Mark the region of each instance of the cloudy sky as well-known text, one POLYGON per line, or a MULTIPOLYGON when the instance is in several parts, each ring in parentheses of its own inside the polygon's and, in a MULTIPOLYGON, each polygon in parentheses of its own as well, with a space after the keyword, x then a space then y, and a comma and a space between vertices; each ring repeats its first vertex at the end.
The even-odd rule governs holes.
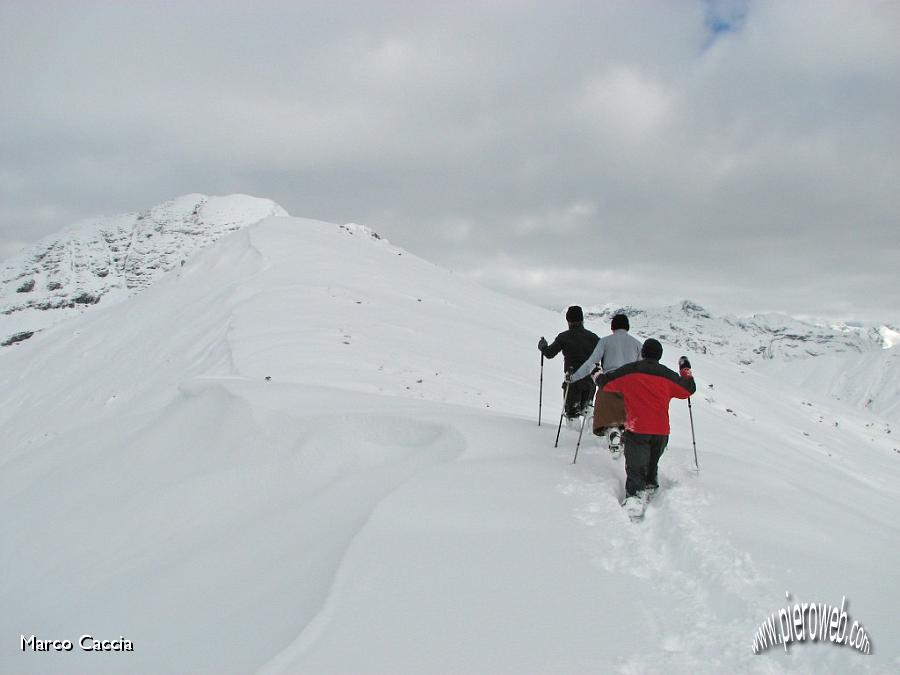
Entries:
POLYGON ((400 246, 490 286, 547 306, 612 303, 666 304, 686 297, 726 312, 780 311, 833 318, 900 321, 900 1, 607 1, 353 2, 0 0, 0 258, 82 217, 142 209, 187 192, 246 193, 273 198, 294 215, 369 225, 400 246))

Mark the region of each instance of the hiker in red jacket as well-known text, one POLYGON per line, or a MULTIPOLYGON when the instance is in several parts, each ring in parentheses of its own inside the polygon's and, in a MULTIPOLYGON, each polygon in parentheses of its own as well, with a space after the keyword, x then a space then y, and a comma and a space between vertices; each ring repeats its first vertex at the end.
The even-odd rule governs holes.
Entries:
POLYGON ((689 361, 683 355, 679 360, 679 374, 660 364, 663 348, 657 340, 651 338, 642 343, 641 359, 599 376, 596 384, 607 392, 618 392, 623 395, 626 412, 626 420, 624 438, 626 466, 626 501, 635 496, 645 500, 658 488, 657 476, 659 460, 667 445, 670 432, 668 410, 671 398, 688 399, 696 390, 689 361))

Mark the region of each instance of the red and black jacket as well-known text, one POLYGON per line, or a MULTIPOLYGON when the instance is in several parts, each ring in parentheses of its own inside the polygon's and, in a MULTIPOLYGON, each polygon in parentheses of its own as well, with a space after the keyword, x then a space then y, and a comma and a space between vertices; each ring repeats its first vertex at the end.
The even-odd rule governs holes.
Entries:
POLYGON ((671 398, 686 399, 697 391, 690 369, 684 368, 680 375, 654 360, 642 359, 601 375, 597 380, 597 386, 608 392, 617 392, 623 395, 626 412, 626 428, 634 433, 660 435, 668 435, 670 431, 668 411, 671 398))

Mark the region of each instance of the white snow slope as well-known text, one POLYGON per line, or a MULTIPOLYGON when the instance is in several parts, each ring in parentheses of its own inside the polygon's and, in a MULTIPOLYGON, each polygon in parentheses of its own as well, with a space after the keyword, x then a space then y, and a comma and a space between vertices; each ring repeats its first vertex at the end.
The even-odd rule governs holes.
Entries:
POLYGON ((785 380, 799 384, 809 389, 826 393, 834 398, 874 412, 900 426, 900 349, 896 346, 849 357, 827 357, 788 365, 778 362, 772 362, 766 365, 765 370, 785 380))
MULTIPOLYGON (((624 469, 590 436, 572 464, 576 433, 565 428, 555 450, 560 360, 545 363, 543 425, 536 426, 539 368, 537 338, 563 329, 561 316, 484 290, 354 228, 289 218, 272 218, 223 238, 131 300, 50 328, 42 336, 1 352, 0 457, 0 673, 668 673, 895 672, 900 666, 900 451, 884 419, 710 356, 693 356, 699 390, 693 404, 701 471, 695 472, 685 402, 672 402, 672 441, 661 462, 661 490, 642 523, 630 524, 619 506, 624 469), (750 644, 761 622, 787 604, 794 601, 839 604, 868 631, 872 654, 816 641, 754 655, 750 644), (132 640, 134 652, 86 653, 76 643, 81 635, 132 640), (21 651, 20 636, 76 641, 71 653, 21 651)), ((673 365, 679 351, 668 348, 663 361, 673 365)))

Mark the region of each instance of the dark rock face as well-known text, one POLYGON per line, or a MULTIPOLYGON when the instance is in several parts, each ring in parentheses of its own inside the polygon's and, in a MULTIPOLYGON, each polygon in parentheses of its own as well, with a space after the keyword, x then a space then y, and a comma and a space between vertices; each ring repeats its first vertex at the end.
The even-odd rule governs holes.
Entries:
POLYGON ((16 289, 16 293, 29 293, 33 291, 35 287, 36 283, 34 279, 29 279, 16 289))
POLYGON ((10 346, 16 343, 21 342, 30 338, 34 335, 34 331, 23 331, 25 332, 20 332, 13 335, 8 338, 0 344, 3 347, 10 346))

